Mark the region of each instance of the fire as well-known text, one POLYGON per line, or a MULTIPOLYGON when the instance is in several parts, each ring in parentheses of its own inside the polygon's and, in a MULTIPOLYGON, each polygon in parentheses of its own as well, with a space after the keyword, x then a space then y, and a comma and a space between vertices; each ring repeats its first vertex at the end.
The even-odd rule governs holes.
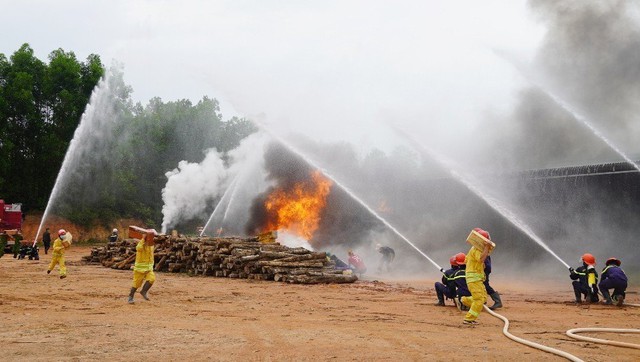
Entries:
POLYGON ((319 226, 321 212, 326 204, 326 198, 329 194, 332 182, 321 174, 318 170, 311 174, 311 178, 297 183, 289 190, 277 189, 270 194, 265 201, 265 207, 269 216, 267 224, 265 228, 266 231, 279 230, 286 230, 307 240, 311 240, 312 236, 319 226))

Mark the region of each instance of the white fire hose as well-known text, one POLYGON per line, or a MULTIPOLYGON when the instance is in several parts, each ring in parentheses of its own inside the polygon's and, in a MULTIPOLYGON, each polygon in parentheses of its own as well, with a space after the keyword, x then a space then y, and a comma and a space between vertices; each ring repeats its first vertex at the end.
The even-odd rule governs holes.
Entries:
POLYGON ((488 313, 504 322, 503 333, 505 336, 519 343, 524 344, 531 347, 560 356, 572 361, 579 362, 584 362, 583 360, 569 353, 553 348, 536 343, 513 335, 508 331, 509 325, 509 320, 505 317, 497 313, 490 309, 485 305, 484 308, 488 313))
MULTIPOLYGON (((576 335, 576 333, 585 332, 600 332, 623 333, 640 333, 640 329, 597 328, 576 328, 566 331, 566 335, 572 338, 590 342, 629 348, 640 349, 640 345, 636 344, 588 337, 576 335)), ((582 362, 583 360, 569 353, 533 342, 524 339, 513 335, 508 331, 509 325, 509 320, 505 317, 497 313, 490 309, 485 305, 484 308, 488 313, 504 322, 503 333, 505 336, 519 343, 547 352, 563 357, 571 361, 582 362)), ((640 304, 625 304, 625 306, 631 306, 640 307, 640 304)))
POLYGON ((640 349, 640 344, 629 343, 589 337, 577 335, 574 333, 587 332, 600 332, 623 333, 640 333, 640 329, 629 329, 607 328, 577 328, 566 331, 566 335, 572 338, 585 341, 604 344, 630 348, 640 349))

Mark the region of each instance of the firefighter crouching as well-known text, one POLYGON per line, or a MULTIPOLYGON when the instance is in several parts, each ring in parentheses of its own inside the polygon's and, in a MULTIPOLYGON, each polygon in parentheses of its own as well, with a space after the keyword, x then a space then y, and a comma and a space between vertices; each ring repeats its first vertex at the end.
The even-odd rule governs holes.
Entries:
POLYGON ((596 261, 595 257, 591 253, 586 253, 581 256, 582 266, 575 269, 570 267, 569 269, 575 296, 575 303, 579 304, 582 303, 582 297, 583 295, 588 303, 594 303, 598 302, 598 289, 597 285, 598 281, 598 275, 595 269, 596 261))
POLYGON ((445 297, 449 299, 456 299, 456 286, 454 278, 454 274, 458 269, 458 265, 456 261, 455 255, 450 258, 450 264, 451 268, 443 271, 442 282, 436 282, 434 285, 438 300, 435 305, 438 306, 445 306, 445 297))
POLYGON ((129 294, 128 301, 129 304, 133 304, 135 292, 142 286, 140 293, 145 300, 150 300, 147 295, 147 293, 155 281, 155 275, 153 270, 154 266, 154 238, 158 233, 154 230, 149 228, 136 245, 136 257, 133 272, 133 283, 129 294))
POLYGON ((626 289, 628 284, 628 280, 626 275, 620 267, 622 262, 616 258, 609 258, 606 262, 604 268, 601 273, 601 280, 598 286, 604 298, 604 303, 610 305, 615 301, 617 306, 622 306, 624 302, 626 289), (613 289, 613 296, 610 295, 609 289, 613 289))
POLYGON ((453 276, 454 281, 456 286, 456 297, 454 300, 454 302, 458 308, 462 311, 467 311, 470 309, 468 307, 462 304, 461 299, 464 297, 470 297, 471 293, 468 288, 466 282, 466 255, 462 252, 455 254, 455 260, 458 266, 453 276))

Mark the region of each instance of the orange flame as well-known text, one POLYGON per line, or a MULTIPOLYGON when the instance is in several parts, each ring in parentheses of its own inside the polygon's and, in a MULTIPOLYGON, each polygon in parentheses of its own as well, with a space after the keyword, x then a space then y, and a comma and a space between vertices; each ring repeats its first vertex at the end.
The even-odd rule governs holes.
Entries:
POLYGON ((320 218, 320 214, 326 204, 326 199, 333 183, 318 171, 314 171, 309 179, 295 184, 293 188, 289 190, 277 189, 268 196, 265 202, 265 207, 269 215, 265 231, 286 230, 307 240, 311 240, 312 236, 319 226, 320 218))

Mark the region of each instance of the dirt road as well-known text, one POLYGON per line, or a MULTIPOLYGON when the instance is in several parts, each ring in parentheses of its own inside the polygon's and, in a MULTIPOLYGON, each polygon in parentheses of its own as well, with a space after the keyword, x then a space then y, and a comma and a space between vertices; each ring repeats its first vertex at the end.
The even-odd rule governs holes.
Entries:
MULTIPOLYGON (((481 314, 480 325, 473 327, 461 325, 463 315, 454 307, 436 307, 432 281, 392 282, 361 281, 346 285, 319 285, 307 286, 234 279, 193 277, 179 274, 158 274, 148 302, 137 295, 135 305, 126 304, 126 295, 130 287, 132 273, 81 263, 81 257, 89 254, 90 248, 73 246, 67 253, 69 278, 60 280, 55 270, 50 276, 45 273, 51 255, 43 255, 40 261, 16 260, 7 255, 0 259, 0 338, 2 345, 0 357, 3 361, 98 360, 185 360, 189 361, 210 360, 276 361, 359 360, 418 361, 459 359, 467 353, 476 359, 502 361, 511 358, 522 360, 563 360, 558 357, 511 341, 502 335, 502 322, 486 313, 481 314), (466 345, 476 342, 478 346, 467 352, 466 345)), ((571 353, 585 360, 596 361, 640 361, 640 350, 575 341, 563 334, 567 329, 579 327, 640 328, 640 307, 576 306, 571 304, 572 295, 568 278, 564 285, 538 285, 527 290, 514 286, 494 285, 502 293, 505 307, 498 311, 511 320, 511 333, 571 353)), ((640 343, 640 335, 591 334, 591 336, 640 343)), ((640 303, 637 284, 630 286, 629 303, 640 303)))

